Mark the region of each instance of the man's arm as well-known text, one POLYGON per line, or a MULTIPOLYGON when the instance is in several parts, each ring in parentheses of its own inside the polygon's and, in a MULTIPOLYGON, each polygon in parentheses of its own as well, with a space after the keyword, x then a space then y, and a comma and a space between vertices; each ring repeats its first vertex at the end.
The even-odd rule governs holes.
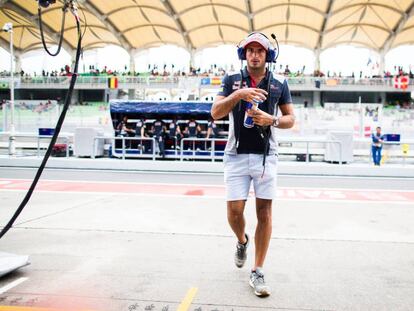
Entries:
POLYGON ((295 117, 293 107, 293 103, 290 103, 279 106, 282 113, 282 115, 279 119, 279 125, 276 127, 283 129, 293 128, 295 121, 295 117))
POLYGON ((216 120, 220 119, 228 115, 240 100, 244 100, 248 102, 252 102, 254 100, 259 100, 264 101, 266 100, 267 92, 264 90, 256 88, 242 88, 244 89, 239 89, 232 93, 228 96, 223 96, 217 95, 213 104, 211 111, 211 116, 216 120))
MULTIPOLYGON (((279 123, 277 128, 284 129, 292 128, 295 122, 295 117, 292 103, 287 103, 279 106, 283 116, 278 117, 279 123)), ((248 114, 253 118, 254 123, 260 126, 271 126, 273 123, 275 117, 259 109, 255 110, 249 110, 248 114)))
POLYGON ((212 129, 213 128, 209 127, 208 128, 206 136, 207 139, 210 137, 212 129))

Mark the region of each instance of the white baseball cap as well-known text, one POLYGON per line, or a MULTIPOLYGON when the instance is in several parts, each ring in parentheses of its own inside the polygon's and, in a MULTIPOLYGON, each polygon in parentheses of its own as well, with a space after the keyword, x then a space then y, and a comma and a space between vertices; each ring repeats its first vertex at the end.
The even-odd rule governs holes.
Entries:
POLYGON ((266 51, 269 49, 269 41, 263 34, 259 33, 253 33, 247 37, 241 45, 242 48, 244 48, 248 45, 254 42, 256 42, 260 44, 266 51))

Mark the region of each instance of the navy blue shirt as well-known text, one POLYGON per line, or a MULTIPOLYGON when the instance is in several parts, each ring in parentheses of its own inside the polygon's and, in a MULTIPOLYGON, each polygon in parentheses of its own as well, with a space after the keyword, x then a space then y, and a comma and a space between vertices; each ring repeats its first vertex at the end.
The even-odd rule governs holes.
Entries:
POLYGON ((161 120, 157 120, 153 123, 154 129, 154 135, 159 136, 163 132, 163 128, 164 124, 161 120))
POLYGON ((378 147, 382 147, 382 143, 378 141, 380 140, 384 141, 384 135, 378 135, 373 133, 371 136, 372 140, 372 145, 378 147))
POLYGON ((187 126, 188 126, 189 137, 196 137, 197 133, 197 128, 198 124, 194 121, 190 121, 187 126))
MULTIPOLYGON (((262 133, 263 127, 255 126, 252 128, 247 128, 243 126, 247 101, 241 100, 239 104, 234 107, 232 111, 234 124, 229 126, 234 126, 234 131, 230 131, 229 136, 229 141, 235 139, 236 143, 237 153, 250 153, 263 154, 266 140, 264 138, 262 133), (235 138, 231 137, 231 133, 235 132, 235 138)), ((270 84, 268 83, 269 76, 266 70, 266 76, 259 83, 256 87, 267 91, 268 93, 267 99, 259 105, 259 109, 272 115, 276 115, 278 105, 282 105, 292 103, 292 99, 286 79, 282 76, 270 75, 270 84), (269 84, 269 90, 267 89, 269 84)), ((220 91, 217 94, 221 96, 228 96, 235 91, 240 88, 241 80, 241 75, 239 72, 238 74, 226 75, 223 79, 220 91)), ((248 87, 252 87, 252 81, 246 67, 243 71, 243 83, 242 88, 248 87)))

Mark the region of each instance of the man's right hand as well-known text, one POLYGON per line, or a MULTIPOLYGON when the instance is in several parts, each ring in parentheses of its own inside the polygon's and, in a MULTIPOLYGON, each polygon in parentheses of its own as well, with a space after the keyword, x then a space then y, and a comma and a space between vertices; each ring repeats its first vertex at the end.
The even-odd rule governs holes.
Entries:
POLYGON ((236 92, 239 98, 247 102, 253 102, 253 100, 261 101, 265 101, 267 97, 265 97, 269 94, 264 90, 259 88, 243 88, 236 91, 236 92))

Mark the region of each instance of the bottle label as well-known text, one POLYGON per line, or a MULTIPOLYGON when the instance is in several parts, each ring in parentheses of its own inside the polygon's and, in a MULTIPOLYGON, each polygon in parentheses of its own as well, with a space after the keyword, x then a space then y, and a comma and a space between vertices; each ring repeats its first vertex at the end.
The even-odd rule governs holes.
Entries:
POLYGON ((252 117, 248 116, 247 112, 250 110, 257 110, 260 102, 261 101, 253 100, 253 102, 248 102, 246 106, 246 108, 244 120, 244 127, 249 128, 255 127, 254 126, 254 122, 252 117))

